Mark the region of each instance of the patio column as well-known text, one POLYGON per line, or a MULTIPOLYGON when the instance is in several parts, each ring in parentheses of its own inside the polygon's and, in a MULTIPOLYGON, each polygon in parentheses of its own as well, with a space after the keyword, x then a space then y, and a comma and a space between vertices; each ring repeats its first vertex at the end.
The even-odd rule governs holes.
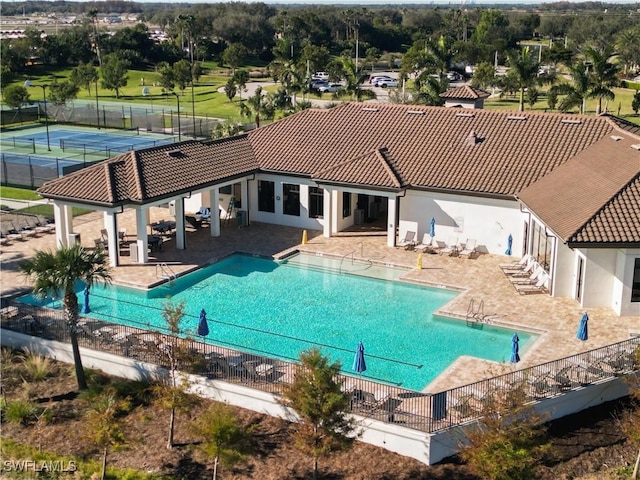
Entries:
POLYGON ((175 201, 176 238, 176 248, 180 250, 184 250, 186 242, 185 220, 184 215, 185 212, 184 207, 184 197, 178 197, 175 201))
POLYGON ((241 209, 246 212, 247 220, 247 225, 250 224, 248 214, 249 216, 249 209, 248 188, 247 181, 248 180, 244 179, 240 181, 241 190, 240 194, 241 198, 241 209))
POLYGON ((327 238, 331 238, 332 212, 332 192, 325 188, 323 195, 323 236, 327 238))
POLYGON ((138 253, 138 263, 144 264, 148 262, 148 241, 147 226, 149 223, 149 207, 139 206, 135 208, 136 224, 136 240, 135 244, 130 246, 130 248, 136 248, 138 253))
POLYGON ((219 188, 214 188, 209 192, 211 201, 210 202, 210 235, 213 237, 220 237, 220 218, 219 201, 220 203, 219 194, 219 188))
POLYGON ((387 246, 391 247, 395 247, 396 235, 397 219, 396 215, 398 198, 394 196, 390 196, 388 199, 388 210, 387 214, 388 218, 387 233, 387 246))
POLYGON ((54 202, 53 206, 54 214, 56 241, 56 247, 68 246, 68 236, 72 229, 72 223, 71 208, 66 205, 62 205, 54 202))
POLYGON ((107 231, 108 241, 109 262, 110 266, 115 267, 119 265, 119 245, 117 233, 117 220, 116 213, 105 211, 104 214, 104 226, 107 231))

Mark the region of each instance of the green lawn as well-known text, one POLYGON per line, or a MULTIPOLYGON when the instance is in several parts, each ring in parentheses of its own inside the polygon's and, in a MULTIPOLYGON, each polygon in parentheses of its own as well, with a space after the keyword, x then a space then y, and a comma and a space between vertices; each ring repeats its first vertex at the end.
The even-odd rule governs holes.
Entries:
POLYGON ((2 186, 0 189, 0 197, 9 199, 22 200, 39 200, 43 198, 33 190, 22 188, 8 187, 2 186))

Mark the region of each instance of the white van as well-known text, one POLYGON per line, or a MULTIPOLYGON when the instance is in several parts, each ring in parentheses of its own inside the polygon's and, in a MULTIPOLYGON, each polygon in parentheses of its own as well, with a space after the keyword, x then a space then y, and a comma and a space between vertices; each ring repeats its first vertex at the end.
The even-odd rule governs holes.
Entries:
POLYGON ((329 80, 329 76, 328 73, 324 72, 315 72, 312 77, 312 80, 318 80, 327 81, 329 80))

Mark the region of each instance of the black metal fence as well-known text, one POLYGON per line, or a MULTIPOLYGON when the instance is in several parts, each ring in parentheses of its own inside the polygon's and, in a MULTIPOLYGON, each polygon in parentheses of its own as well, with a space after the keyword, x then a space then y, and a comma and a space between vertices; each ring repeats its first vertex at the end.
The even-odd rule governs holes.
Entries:
MULTIPOLYGON (((350 395, 352 413, 426 432, 440 431, 480 418, 488 407, 508 409, 561 395, 571 390, 637 371, 640 337, 634 337, 621 342, 568 357, 512 372, 437 393, 427 393, 404 389, 399 386, 375 382, 359 376, 339 375, 343 390, 350 395)), ((167 331, 156 327, 152 330, 146 325, 127 326, 81 317, 76 330, 80 346, 168 367, 177 348, 189 354, 180 361, 180 368, 188 372, 244 385, 271 393, 281 394, 285 385, 293 381, 298 364, 293 360, 289 361, 273 358, 267 353, 247 353, 231 348, 213 345, 193 338, 176 338, 167 331)), ((69 329, 62 310, 44 308, 13 302, 2 309, 2 328, 62 342, 70 342, 69 329)))

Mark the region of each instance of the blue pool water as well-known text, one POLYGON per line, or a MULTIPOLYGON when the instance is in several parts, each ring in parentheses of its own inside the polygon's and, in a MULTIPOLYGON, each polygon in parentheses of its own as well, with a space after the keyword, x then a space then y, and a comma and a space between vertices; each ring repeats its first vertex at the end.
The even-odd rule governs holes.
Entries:
MULTIPOLYGON (((149 328, 163 325, 162 310, 169 297, 174 304, 184 300, 186 314, 182 324, 184 330, 195 335, 200 309, 206 309, 210 332, 207 341, 241 350, 287 359, 297 359, 300 352, 314 346, 341 363, 346 373, 350 373, 358 341, 364 342, 367 367, 364 377, 397 384, 410 389, 421 390, 462 354, 500 362, 509 361, 512 331, 486 325, 481 329, 467 327, 464 321, 442 318, 431 314, 455 296, 456 292, 351 274, 337 274, 336 270, 347 271, 348 265, 330 268, 316 262, 301 261, 296 256, 289 262, 280 263, 265 259, 235 255, 176 280, 173 285, 165 285, 146 291, 117 286, 93 287, 90 299, 91 317, 149 328)), ((533 340, 532 335, 518 331, 522 353, 533 340)), ((390 268, 352 265, 352 271, 390 268)), ((27 303, 43 303, 30 297, 24 297, 27 303)), ((83 299, 81 286, 78 291, 80 303, 83 299)))

